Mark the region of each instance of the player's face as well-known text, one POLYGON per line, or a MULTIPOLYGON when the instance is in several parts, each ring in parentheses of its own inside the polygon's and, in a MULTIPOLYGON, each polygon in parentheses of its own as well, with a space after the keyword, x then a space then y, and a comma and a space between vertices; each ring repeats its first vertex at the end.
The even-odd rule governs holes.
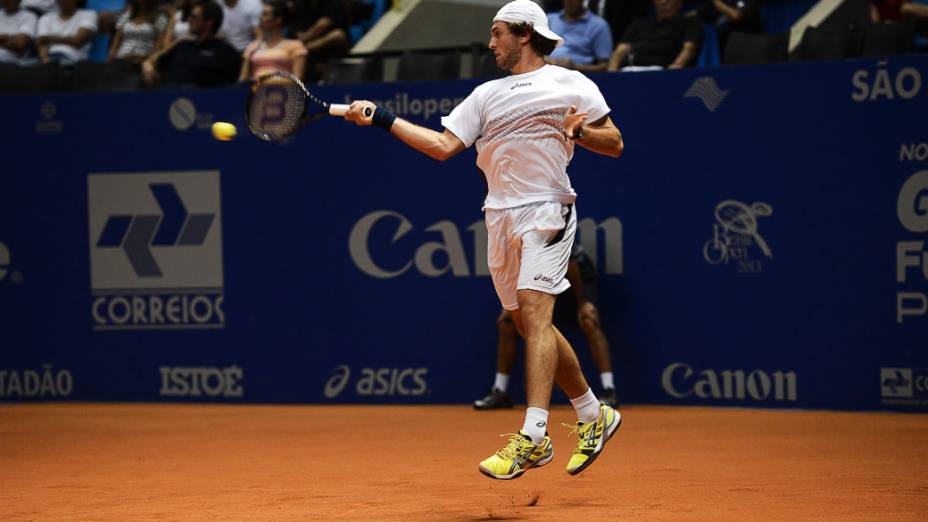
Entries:
POLYGON ((490 49, 494 51, 497 66, 504 70, 510 70, 521 60, 521 44, 518 36, 509 31, 509 27, 503 22, 494 22, 491 28, 491 37, 488 45, 490 49))

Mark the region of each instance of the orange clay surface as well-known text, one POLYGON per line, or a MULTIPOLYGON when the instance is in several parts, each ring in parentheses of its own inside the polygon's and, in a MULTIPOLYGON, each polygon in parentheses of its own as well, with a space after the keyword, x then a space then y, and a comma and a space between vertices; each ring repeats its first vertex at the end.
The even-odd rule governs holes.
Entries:
POLYGON ((928 512, 928 415, 633 406, 624 408, 624 424, 596 463, 574 478, 563 471, 573 445, 559 423, 573 421, 572 409, 554 408, 551 419, 555 461, 512 481, 493 481, 478 473, 476 464, 505 442, 496 435, 521 427, 522 409, 480 413, 463 406, 252 406, 119 404, 0 405, 0 520, 737 520, 927 520, 928 512))

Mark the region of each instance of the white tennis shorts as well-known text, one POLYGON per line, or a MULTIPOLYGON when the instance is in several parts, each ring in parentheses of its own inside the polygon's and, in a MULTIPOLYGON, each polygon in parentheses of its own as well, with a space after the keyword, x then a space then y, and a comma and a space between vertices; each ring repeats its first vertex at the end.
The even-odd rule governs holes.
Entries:
POLYGON ((507 209, 486 209, 485 216, 488 234, 488 267, 503 309, 514 310, 519 308, 517 290, 530 289, 556 295, 570 288, 566 273, 576 230, 576 218, 575 205, 556 202, 540 202, 507 209))

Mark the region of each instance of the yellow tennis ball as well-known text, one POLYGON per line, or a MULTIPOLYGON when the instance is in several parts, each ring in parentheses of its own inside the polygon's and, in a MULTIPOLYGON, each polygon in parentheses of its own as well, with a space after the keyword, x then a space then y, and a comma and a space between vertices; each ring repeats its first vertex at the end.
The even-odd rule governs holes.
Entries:
POLYGON ((228 141, 233 139, 237 134, 237 130, 234 124, 224 122, 214 122, 211 128, 212 133, 215 139, 222 141, 228 141))

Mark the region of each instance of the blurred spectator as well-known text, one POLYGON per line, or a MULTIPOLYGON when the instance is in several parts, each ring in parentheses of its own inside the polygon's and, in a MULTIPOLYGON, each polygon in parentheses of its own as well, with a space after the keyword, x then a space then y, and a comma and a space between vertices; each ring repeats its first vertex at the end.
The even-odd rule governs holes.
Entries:
POLYGON ((588 9, 594 13, 605 19, 609 26, 614 41, 620 41, 630 23, 636 18, 644 18, 649 16, 652 3, 651 0, 589 0, 588 9))
POLYGON ((680 16, 681 0, 654 0, 655 10, 655 18, 637 18, 630 24, 620 43, 615 49, 609 61, 608 70, 615 71, 622 67, 632 66, 649 68, 658 67, 676 69, 691 65, 696 59, 701 45, 703 29, 701 22, 697 18, 680 16))
POLYGON ((764 33, 764 28, 759 6, 759 0, 708 0, 695 11, 690 12, 686 16, 697 16, 706 23, 714 26, 719 40, 719 50, 723 54, 728 38, 732 32, 736 31, 748 33, 764 33))
POLYGON ((342 0, 291 0, 295 18, 289 33, 303 42, 308 51, 306 76, 311 82, 323 77, 326 64, 330 58, 344 56, 350 48, 350 41, 348 37, 349 23, 346 5, 342 0))
POLYGON ((0 13, 0 63, 21 64, 36 34, 37 16, 33 13, 20 7, 20 0, 2 0, 3 9, 0 13))
POLYGON ((190 37, 189 26, 189 16, 193 6, 193 0, 176 0, 173 12, 170 18, 165 32, 162 38, 161 48, 166 48, 176 41, 181 39, 190 37))
POLYGON ((584 7, 584 0, 564 0, 564 9, 559 12, 548 14, 549 28, 564 39, 564 44, 553 51, 547 61, 556 65, 585 72, 605 71, 607 62, 613 49, 613 41, 609 26, 604 19, 584 7))
POLYGON ((211 0, 207 0, 195 4, 189 17, 191 39, 179 40, 167 49, 148 58, 143 64, 143 79, 147 85, 153 85, 163 76, 163 85, 209 87, 235 83, 240 66, 240 54, 227 42, 216 37, 217 31, 223 20, 223 12, 220 6, 211 0))
POLYGON ((120 15, 116 22, 116 33, 111 46, 108 58, 108 63, 117 59, 140 63, 153 53, 160 49, 163 34, 167 28, 168 20, 167 16, 161 12, 153 0, 130 0, 129 8, 120 15))
POLYGON ((37 43, 39 58, 44 63, 57 62, 64 65, 70 65, 88 58, 92 39, 97 30, 97 15, 95 11, 83 9, 77 9, 77 0, 58 0, 59 11, 45 14, 38 20, 37 37, 37 43))
POLYGON ((240 53, 256 38, 260 38, 260 34, 256 32, 260 22, 262 6, 261 0, 219 0, 224 16, 224 21, 218 33, 220 38, 224 39, 240 53))
POLYGON ((248 45, 244 53, 242 67, 238 81, 255 80, 267 74, 279 71, 289 72, 301 78, 304 72, 307 52, 301 41, 294 39, 285 39, 283 35, 283 28, 289 24, 289 7, 281 0, 273 0, 263 5, 260 26, 262 37, 248 45))
POLYGON ((56 0, 23 0, 21 7, 31 11, 40 16, 50 12, 58 11, 58 5, 56 0))
POLYGON ((901 10, 905 0, 869 0, 870 19, 874 22, 895 22, 900 21, 902 17, 901 10))

